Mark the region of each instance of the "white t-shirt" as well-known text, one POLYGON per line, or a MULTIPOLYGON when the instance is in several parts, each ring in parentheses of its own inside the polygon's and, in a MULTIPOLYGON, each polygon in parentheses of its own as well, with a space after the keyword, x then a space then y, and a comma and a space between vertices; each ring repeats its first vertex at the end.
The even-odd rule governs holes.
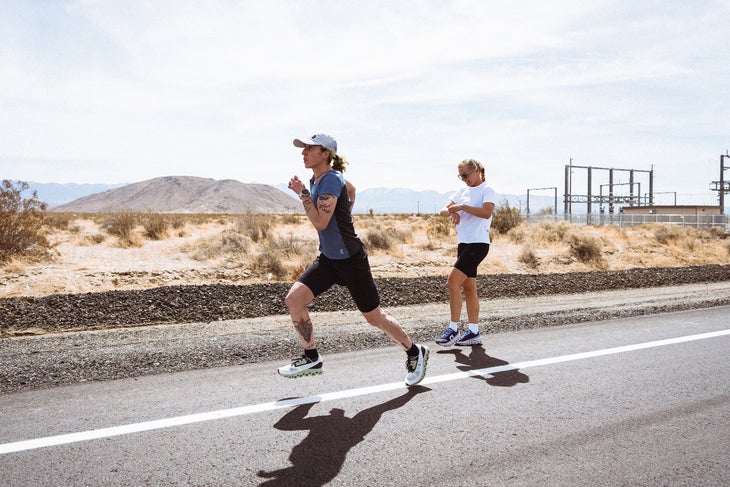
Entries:
MULTIPOLYGON (((484 219, 470 214, 464 211, 459 211, 460 221, 456 226, 459 243, 490 243, 489 229, 493 218, 484 219)), ((478 186, 474 187, 466 186, 458 190, 451 198, 454 203, 468 206, 481 208, 484 204, 490 202, 496 205, 496 192, 484 182, 478 186)))

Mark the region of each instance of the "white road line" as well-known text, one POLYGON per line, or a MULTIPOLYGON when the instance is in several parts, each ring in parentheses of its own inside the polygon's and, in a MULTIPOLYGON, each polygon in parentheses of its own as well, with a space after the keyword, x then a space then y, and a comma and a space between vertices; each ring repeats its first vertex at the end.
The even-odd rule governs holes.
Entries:
MULTIPOLYGON (((398 382, 334 392, 313 396, 283 400, 195 414, 66 434, 8 443, 0 444, 0 455, 123 435, 239 416, 255 414, 305 404, 324 402, 378 393, 406 388, 402 382, 398 382)), ((605 349, 588 352, 560 356, 475 370, 428 377, 420 384, 425 385, 457 380, 475 376, 486 376, 505 371, 530 368, 634 351, 730 335, 730 329, 605 349)))

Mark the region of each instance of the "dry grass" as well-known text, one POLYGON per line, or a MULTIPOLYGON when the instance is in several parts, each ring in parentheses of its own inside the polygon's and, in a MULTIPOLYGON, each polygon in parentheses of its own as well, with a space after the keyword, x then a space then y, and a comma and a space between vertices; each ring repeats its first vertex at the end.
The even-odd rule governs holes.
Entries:
MULTIPOLYGON (((165 285, 225 283, 242 284, 275 280, 290 281, 296 278, 317 253, 317 234, 303 215, 167 215, 121 213, 100 215, 57 214, 46 230, 56 254, 50 261, 36 262, 15 258, 0 268, 0 297, 73 293, 119 289, 138 289, 165 285)), ((515 273, 543 273, 730 263, 730 241, 721 229, 702 230, 663 225, 648 225, 630 228, 579 226, 561 222, 522 223, 503 234, 494 233, 489 255, 480 267, 480 274, 515 273)), ((453 226, 444 218, 432 215, 356 215, 356 229, 367 246, 375 277, 414 277, 432 275, 447 275, 455 258, 457 238, 453 226)))

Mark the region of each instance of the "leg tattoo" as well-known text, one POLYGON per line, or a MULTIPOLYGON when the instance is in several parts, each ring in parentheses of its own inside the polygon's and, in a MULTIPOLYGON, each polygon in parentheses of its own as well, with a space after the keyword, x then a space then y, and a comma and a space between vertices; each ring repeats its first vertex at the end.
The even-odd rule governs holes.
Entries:
POLYGON ((313 327, 311 319, 307 319, 297 322, 293 322, 295 329, 299 335, 308 346, 314 346, 313 333, 313 327))

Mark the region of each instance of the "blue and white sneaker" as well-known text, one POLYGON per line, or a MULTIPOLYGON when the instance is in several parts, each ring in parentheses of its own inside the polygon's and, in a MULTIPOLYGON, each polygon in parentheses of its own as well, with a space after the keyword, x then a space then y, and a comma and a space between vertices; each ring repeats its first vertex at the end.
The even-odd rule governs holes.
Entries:
POLYGON ((450 327, 447 327, 441 336, 435 340, 436 344, 444 347, 453 345, 456 341, 458 337, 458 331, 454 330, 450 327))
POLYGON ((475 333, 467 329, 462 334, 456 342, 456 346, 465 346, 482 345, 482 338, 480 333, 475 333))
POLYGON ((324 373, 322 368, 323 362, 322 357, 321 355, 314 361, 305 356, 294 359, 291 364, 278 368, 278 374, 284 377, 290 378, 294 378, 309 375, 318 375, 324 373))

